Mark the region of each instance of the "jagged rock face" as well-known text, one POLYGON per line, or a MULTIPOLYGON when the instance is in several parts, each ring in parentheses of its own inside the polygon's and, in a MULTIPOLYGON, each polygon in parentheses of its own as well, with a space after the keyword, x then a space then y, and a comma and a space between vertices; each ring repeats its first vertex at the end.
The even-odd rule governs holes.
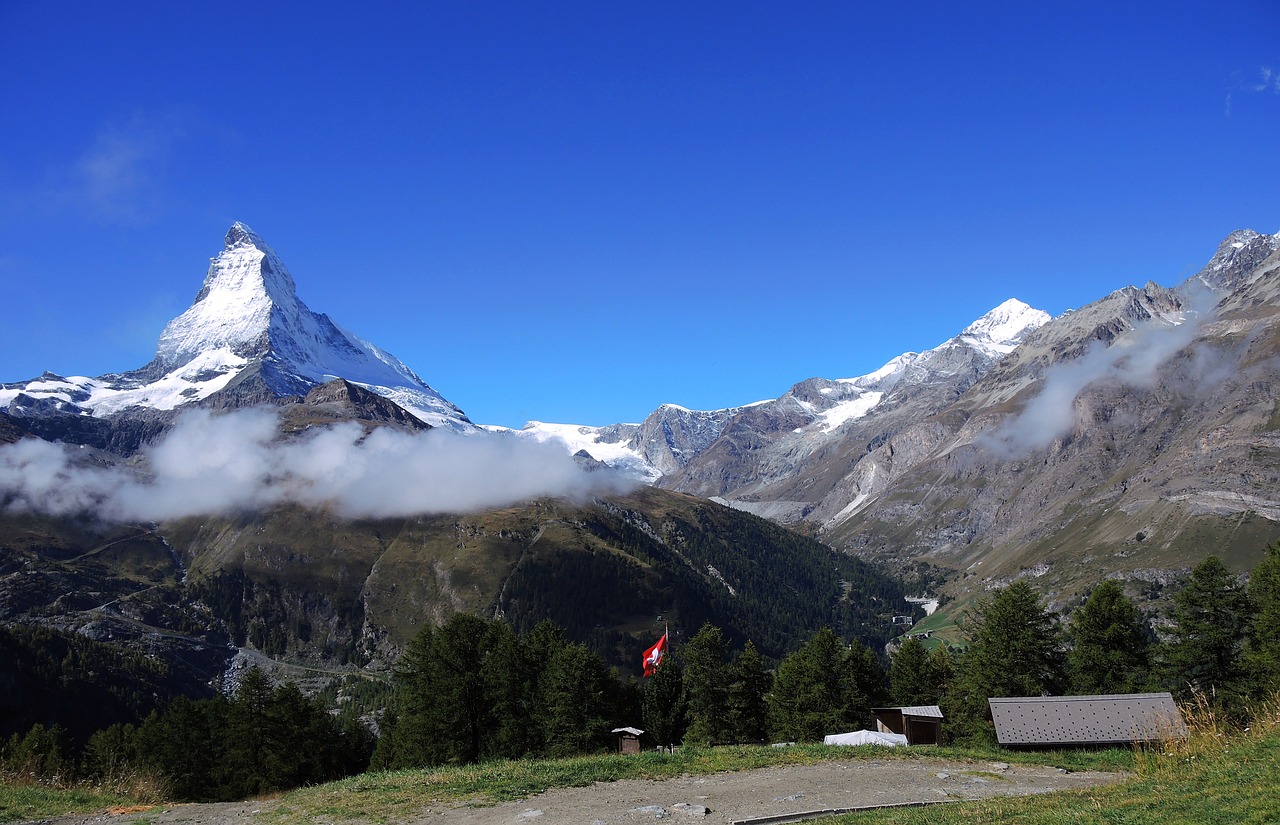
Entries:
POLYGON ((1161 582, 1214 551, 1247 570, 1269 541, 1280 538, 1280 424, 1273 393, 1280 380, 1280 236, 1241 230, 1228 237, 1201 272, 1172 290, 1154 283, 1123 289, 1051 321, 1027 324, 996 347, 982 332, 1001 328, 1008 313, 996 311, 942 346, 921 354, 907 353, 869 376, 843 381, 808 379, 774 401, 740 410, 709 445, 657 484, 713 498, 785 523, 803 523, 838 548, 891 563, 926 561, 953 572, 953 591, 970 593, 1021 575, 1037 575, 1052 598, 1067 599, 1109 574, 1161 582))
POLYGON ((338 379, 311 389, 299 403, 284 405, 281 412, 281 429, 285 434, 311 427, 346 421, 364 422, 367 429, 373 426, 390 426, 405 430, 416 431, 430 429, 431 426, 388 399, 343 379, 338 379))
POLYGON ((1214 256, 1193 280, 1203 284, 1218 292, 1231 292, 1238 288, 1263 266, 1264 261, 1280 251, 1280 235, 1264 235, 1248 229, 1231 233, 1220 245, 1214 256))
POLYGON ((670 404, 664 404, 648 416, 630 439, 628 446, 639 453, 662 474, 668 474, 682 467, 719 437, 728 421, 738 412, 740 408, 709 411, 697 411, 670 404))
POLYGON ((779 399, 742 409, 725 427, 722 434, 681 469, 658 482, 664 487, 715 498, 786 523, 814 517, 815 511, 838 510, 872 491, 865 486, 885 480, 883 468, 857 467, 858 461, 914 422, 948 406, 1037 327, 1048 321, 1048 315, 1012 300, 992 311, 940 346, 924 352, 903 354, 869 375, 843 380, 811 379, 801 382, 779 399))
POLYGON ((1280 257, 1275 236, 1259 236, 1241 248, 1230 238, 1207 268, 1175 291, 1160 287, 1126 288, 1040 328, 950 405, 901 430, 857 460, 847 482, 808 515, 835 546, 881 560, 924 559, 964 573, 955 590, 973 591, 1031 574, 1052 599, 1064 601, 1107 575, 1156 581, 1215 552, 1240 569, 1250 569, 1267 543, 1280 537, 1280 421, 1275 406, 1280 336, 1280 257), (1192 285, 1235 284, 1217 291, 1215 305, 1197 295, 1192 285), (1249 270, 1238 253, 1251 247, 1272 252, 1253 254, 1249 270))
POLYGON ((135 410, 173 410, 195 402, 214 407, 247 406, 305 394, 315 387, 340 377, 396 402, 427 424, 463 430, 475 429, 465 415, 392 355, 338 327, 328 316, 311 311, 298 299, 295 283, 276 253, 250 228, 238 222, 226 234, 223 251, 213 259, 192 306, 168 324, 160 335, 155 358, 140 370, 91 378, 66 378, 48 373, 33 381, 0 386, 0 402, 13 415, 38 416, 65 414, 104 417, 135 410))

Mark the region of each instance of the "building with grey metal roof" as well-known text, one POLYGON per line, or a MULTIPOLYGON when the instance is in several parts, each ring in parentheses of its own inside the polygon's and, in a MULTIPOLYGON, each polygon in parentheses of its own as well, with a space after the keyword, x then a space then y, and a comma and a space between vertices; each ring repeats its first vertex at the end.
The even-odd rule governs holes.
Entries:
POLYGON ((1146 693, 1115 695, 1023 697, 991 698, 987 701, 1000 745, 1014 747, 1043 747, 1129 744, 1187 737, 1187 729, 1170 693, 1146 693))

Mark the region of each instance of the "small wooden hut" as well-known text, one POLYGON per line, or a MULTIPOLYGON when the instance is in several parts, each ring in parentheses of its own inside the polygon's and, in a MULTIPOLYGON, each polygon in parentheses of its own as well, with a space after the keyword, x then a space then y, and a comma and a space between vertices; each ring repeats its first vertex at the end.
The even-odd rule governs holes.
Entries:
POLYGON ((941 726, 943 715, 938 705, 916 706, 877 708, 872 709, 876 720, 877 730, 883 733, 892 733, 905 735, 909 745, 926 744, 939 744, 941 740, 941 726))
POLYGON ((623 727, 614 729, 612 733, 617 734, 619 738, 618 743, 618 752, 622 754, 638 754, 640 751, 640 737, 645 731, 631 727, 623 727))

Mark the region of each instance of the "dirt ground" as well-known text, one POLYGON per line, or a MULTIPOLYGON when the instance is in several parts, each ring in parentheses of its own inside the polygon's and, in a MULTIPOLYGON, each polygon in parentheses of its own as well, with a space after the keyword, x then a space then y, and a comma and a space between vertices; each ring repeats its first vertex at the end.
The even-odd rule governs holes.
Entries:
MULTIPOLYGON (((1122 781, 1124 775, 1093 772, 1065 772, 1052 767, 1011 766, 1000 763, 958 763, 941 760, 900 761, 859 760, 799 766, 781 766, 750 771, 658 781, 630 780, 549 791, 524 800, 483 807, 454 804, 429 807, 405 821, 408 825, 617 825, 667 820, 669 825, 682 822, 725 823, 794 813, 913 802, 929 802, 1023 795, 1122 781)), ((103 813, 43 821, 49 825, 225 825, 244 822, 274 806, 272 801, 176 805, 133 812, 103 813)))

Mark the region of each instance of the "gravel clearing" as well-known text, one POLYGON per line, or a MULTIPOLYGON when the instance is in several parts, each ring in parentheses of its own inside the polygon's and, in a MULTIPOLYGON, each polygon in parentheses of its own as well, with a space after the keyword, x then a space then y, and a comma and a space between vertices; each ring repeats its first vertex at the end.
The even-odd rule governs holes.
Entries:
MULTIPOLYGON (((923 760, 860 760, 765 768, 756 770, 665 780, 628 780, 576 788, 555 789, 523 800, 482 807, 460 804, 434 805, 405 820, 406 825, 466 823, 470 825, 618 825, 634 823, 731 823, 798 813, 873 806, 975 799, 997 796, 1017 796, 1120 782, 1124 774, 1096 772, 1068 772, 1052 767, 923 760)), ((255 802, 162 806, 142 811, 108 813, 44 820, 48 825, 227 825, 243 823, 275 806, 274 800, 255 802)))

